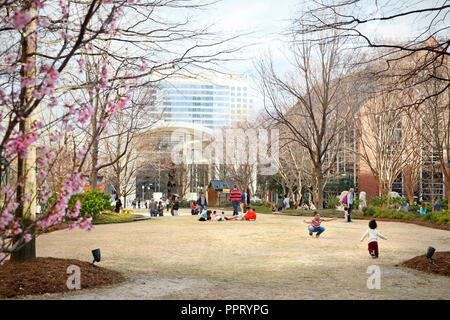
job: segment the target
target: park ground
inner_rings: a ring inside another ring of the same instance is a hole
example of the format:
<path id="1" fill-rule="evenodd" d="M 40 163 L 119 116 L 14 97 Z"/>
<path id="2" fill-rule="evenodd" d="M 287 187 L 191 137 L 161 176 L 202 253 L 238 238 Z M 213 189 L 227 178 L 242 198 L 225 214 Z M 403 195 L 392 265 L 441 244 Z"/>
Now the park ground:
<path id="1" fill-rule="evenodd" d="M 243 299 L 450 299 L 450 277 L 428 274 L 401 266 L 403 261 L 425 253 L 428 246 L 433 246 L 438 251 L 450 251 L 450 232 L 416 225 L 396 222 L 378 222 L 378 230 L 388 237 L 387 241 L 379 239 L 380 259 L 372 259 L 367 252 L 367 239 L 360 243 L 360 238 L 367 228 L 368 220 L 355 220 L 350 224 L 340 220 L 322 224 L 327 229 L 319 239 L 309 237 L 304 217 L 282 216 L 259 214 L 256 222 L 231 221 L 221 222 L 202 222 L 182 211 L 179 217 L 160 217 L 145 221 L 97 226 L 91 233 L 81 230 L 62 230 L 43 235 L 37 239 L 37 254 L 41 257 L 54 257 L 92 261 L 91 249 L 101 248 L 102 259 L 99 265 L 122 273 L 128 279 L 119 285 L 67 293 L 23 297 L 29 299 Z M 379 266 L 381 273 L 381 289 L 367 289 L 367 268 L 372 265 Z"/>

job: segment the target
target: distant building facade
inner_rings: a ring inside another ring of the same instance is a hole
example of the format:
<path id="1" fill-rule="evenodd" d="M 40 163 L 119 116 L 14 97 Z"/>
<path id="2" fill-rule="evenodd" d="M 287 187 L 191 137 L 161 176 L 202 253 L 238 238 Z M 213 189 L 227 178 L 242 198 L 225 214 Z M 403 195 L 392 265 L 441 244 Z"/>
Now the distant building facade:
<path id="1" fill-rule="evenodd" d="M 175 77 L 161 83 L 156 90 L 153 97 L 156 112 L 160 112 L 164 121 L 168 123 L 176 123 L 180 122 L 197 125 L 212 129 L 225 128 L 234 126 L 241 122 L 248 121 L 252 107 L 252 99 L 249 93 L 249 83 L 246 75 L 240 74 L 236 75 L 228 74 L 224 75 L 208 74 L 202 74 L 197 78 Z"/>

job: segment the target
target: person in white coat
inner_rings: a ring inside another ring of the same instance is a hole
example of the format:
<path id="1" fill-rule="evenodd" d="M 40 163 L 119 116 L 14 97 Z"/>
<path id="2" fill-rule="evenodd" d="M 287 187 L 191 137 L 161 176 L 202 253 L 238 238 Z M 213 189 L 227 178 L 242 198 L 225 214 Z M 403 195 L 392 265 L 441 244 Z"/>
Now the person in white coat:
<path id="1" fill-rule="evenodd" d="M 372 257 L 373 258 L 378 258 L 379 253 L 378 244 L 378 237 L 383 238 L 381 239 L 387 240 L 387 237 L 386 237 L 380 233 L 377 229 L 377 225 L 376 220 L 371 220 L 369 223 L 369 228 L 364 234 L 361 239 L 362 242 L 366 237 L 369 237 L 368 249 L 369 253 Z"/>

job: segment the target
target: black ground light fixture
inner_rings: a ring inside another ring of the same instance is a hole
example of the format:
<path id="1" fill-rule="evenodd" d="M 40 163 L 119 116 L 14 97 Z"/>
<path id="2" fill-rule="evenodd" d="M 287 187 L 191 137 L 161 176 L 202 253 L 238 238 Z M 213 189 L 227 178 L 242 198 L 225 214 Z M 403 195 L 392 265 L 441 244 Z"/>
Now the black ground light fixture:
<path id="1" fill-rule="evenodd" d="M 427 251 L 426 256 L 427 259 L 430 259 L 430 262 L 431 264 L 435 264 L 435 260 L 432 259 L 432 257 L 435 252 L 435 248 L 434 248 L 430 246 Z"/>
<path id="2" fill-rule="evenodd" d="M 91 262 L 91 266 L 95 266 L 94 262 L 100 262 L 101 258 L 101 256 L 100 249 L 94 249 L 93 251 L 92 249 L 92 254 L 94 259 L 92 263 Z"/>

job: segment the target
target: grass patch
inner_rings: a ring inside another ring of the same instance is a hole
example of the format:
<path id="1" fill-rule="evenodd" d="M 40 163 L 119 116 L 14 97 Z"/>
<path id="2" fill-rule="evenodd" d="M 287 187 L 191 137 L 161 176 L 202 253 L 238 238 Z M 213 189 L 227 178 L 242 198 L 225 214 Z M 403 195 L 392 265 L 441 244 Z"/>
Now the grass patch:
<path id="1" fill-rule="evenodd" d="M 93 224 L 97 225 L 99 224 L 103 224 L 122 223 L 132 222 L 137 218 L 142 217 L 142 215 L 137 215 L 133 213 L 127 212 L 126 212 L 118 214 L 114 213 L 103 213 L 95 216 L 93 220 Z"/>
<path id="2" fill-rule="evenodd" d="M 320 209 L 315 211 L 319 212 L 322 217 L 331 218 L 337 217 L 338 218 L 343 218 L 345 212 L 334 209 Z M 299 210 L 291 209 L 289 210 L 284 210 L 278 213 L 282 215 L 303 216 L 312 216 L 314 211 L 312 210 Z M 257 213 L 264 214 L 272 214 L 271 208 L 264 206 L 254 206 Z M 362 219 L 362 215 L 360 211 L 356 210 L 352 210 L 352 219 Z"/>

